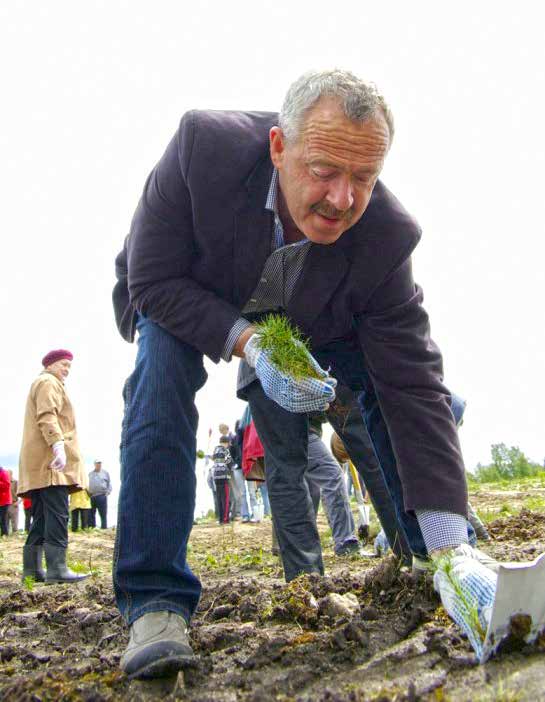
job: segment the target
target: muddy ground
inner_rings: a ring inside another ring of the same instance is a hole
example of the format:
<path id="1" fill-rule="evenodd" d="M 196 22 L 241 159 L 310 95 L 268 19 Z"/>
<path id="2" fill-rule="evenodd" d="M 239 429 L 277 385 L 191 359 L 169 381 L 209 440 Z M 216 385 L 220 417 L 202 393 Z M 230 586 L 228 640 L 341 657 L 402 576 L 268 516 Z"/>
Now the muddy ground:
<path id="1" fill-rule="evenodd" d="M 277 560 L 271 553 L 270 523 L 220 526 L 208 522 L 194 526 L 188 558 L 203 580 L 203 596 L 192 626 L 191 639 L 199 658 L 196 665 L 174 679 L 152 683 L 130 682 L 117 668 L 128 634 L 115 606 L 110 578 L 114 538 L 113 530 L 72 534 L 69 541 L 71 562 L 95 568 L 94 576 L 78 586 L 20 585 L 20 565 L 23 534 L 0 540 L 0 700 L 18 701 L 61 700 L 132 700 L 181 699 L 195 701 L 359 701 L 469 700 L 545 700 L 545 654 L 536 648 L 502 655 L 483 666 L 478 666 L 467 641 L 448 619 L 429 583 L 415 581 L 390 558 L 342 560 L 334 557 L 327 525 L 322 516 L 319 522 L 327 572 L 326 577 L 305 577 L 285 586 Z M 494 540 L 482 548 L 500 559 L 528 560 L 545 551 L 545 487 L 543 481 L 501 489 L 477 488 L 471 501 L 489 521 Z M 326 604 L 331 593 L 356 595 L 360 608 L 356 614 L 334 614 Z"/>

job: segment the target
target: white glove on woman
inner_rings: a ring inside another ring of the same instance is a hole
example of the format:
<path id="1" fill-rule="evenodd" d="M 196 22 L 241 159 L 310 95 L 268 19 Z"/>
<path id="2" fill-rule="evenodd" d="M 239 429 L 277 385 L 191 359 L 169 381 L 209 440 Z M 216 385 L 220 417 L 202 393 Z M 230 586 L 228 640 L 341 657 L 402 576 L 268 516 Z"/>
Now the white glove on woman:
<path id="1" fill-rule="evenodd" d="M 64 446 L 64 441 L 58 441 L 53 444 L 51 448 L 53 452 L 54 457 L 52 461 L 48 466 L 52 469 L 61 472 L 65 469 L 67 461 L 66 454 Z"/>
<path id="2" fill-rule="evenodd" d="M 479 659 L 481 658 L 484 640 L 491 617 L 497 582 L 497 575 L 480 561 L 469 545 L 464 544 L 438 559 L 438 566 L 434 576 L 434 588 L 440 595 L 443 605 L 450 616 L 467 635 L 472 646 Z"/>
<path id="3" fill-rule="evenodd" d="M 250 366 L 254 367 L 266 395 L 287 411 L 297 413 L 304 413 L 316 411 L 324 411 L 335 398 L 335 388 L 337 381 L 321 368 L 311 354 L 307 353 L 309 361 L 323 380 L 314 378 L 304 378 L 297 380 L 279 371 L 270 359 L 269 353 L 258 348 L 258 334 L 253 334 L 247 342 L 244 348 L 245 359 Z"/>

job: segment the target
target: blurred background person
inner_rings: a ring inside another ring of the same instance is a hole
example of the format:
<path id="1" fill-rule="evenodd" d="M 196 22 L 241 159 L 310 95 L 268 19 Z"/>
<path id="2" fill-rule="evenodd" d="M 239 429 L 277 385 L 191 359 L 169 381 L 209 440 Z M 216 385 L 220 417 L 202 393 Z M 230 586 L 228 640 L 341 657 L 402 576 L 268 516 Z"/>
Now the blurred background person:
<path id="1" fill-rule="evenodd" d="M 0 468 L 0 535 L 4 536 L 8 536 L 8 509 L 11 504 L 11 492 L 10 477 L 8 471 L 1 467 Z"/>
<path id="2" fill-rule="evenodd" d="M 71 520 L 71 528 L 72 532 L 76 532 L 79 530 L 81 522 L 81 529 L 85 529 L 89 527 L 89 522 L 91 510 L 91 501 L 87 490 L 81 490 L 70 494 L 70 500 L 69 505 Z"/>
<path id="3" fill-rule="evenodd" d="M 17 533 L 19 521 L 19 499 L 17 495 L 18 485 L 18 481 L 13 478 L 13 472 L 8 469 L 8 473 L 10 477 L 10 482 L 12 503 L 8 508 L 8 522 L 12 533 Z"/>
<path id="4" fill-rule="evenodd" d="M 229 523 L 230 519 L 231 490 L 230 485 L 231 472 L 233 463 L 229 448 L 229 439 L 227 435 L 222 435 L 219 440 L 219 445 L 215 447 L 212 457 L 213 461 L 212 472 L 217 498 L 218 520 L 220 524 L 224 524 Z"/>
<path id="5" fill-rule="evenodd" d="M 89 490 L 91 506 L 89 527 L 96 527 L 96 512 L 98 509 L 102 529 L 107 529 L 107 499 L 112 490 L 109 473 L 103 469 L 101 460 L 95 458 L 94 465 L 94 470 L 89 473 Z"/>

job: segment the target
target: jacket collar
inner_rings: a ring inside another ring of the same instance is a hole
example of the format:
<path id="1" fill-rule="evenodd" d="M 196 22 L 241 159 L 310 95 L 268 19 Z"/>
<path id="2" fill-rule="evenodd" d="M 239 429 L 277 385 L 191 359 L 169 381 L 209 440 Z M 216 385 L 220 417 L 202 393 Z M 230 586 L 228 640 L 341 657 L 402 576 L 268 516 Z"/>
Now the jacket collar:
<path id="1" fill-rule="evenodd" d="M 267 152 L 263 158 L 259 161 L 245 183 L 237 208 L 235 219 L 234 258 L 234 301 L 241 309 L 249 298 L 256 286 L 266 261 L 271 252 L 271 244 L 272 228 L 274 224 L 274 214 L 265 208 L 266 199 L 272 176 L 273 165 Z"/>

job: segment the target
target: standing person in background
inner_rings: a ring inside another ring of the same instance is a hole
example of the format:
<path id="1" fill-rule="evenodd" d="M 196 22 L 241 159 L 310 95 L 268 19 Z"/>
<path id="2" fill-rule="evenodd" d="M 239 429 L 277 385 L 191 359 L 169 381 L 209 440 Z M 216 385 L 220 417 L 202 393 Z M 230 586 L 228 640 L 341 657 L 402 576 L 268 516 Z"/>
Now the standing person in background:
<path id="1" fill-rule="evenodd" d="M 72 571 L 66 565 L 68 539 L 69 493 L 86 487 L 87 483 L 82 456 L 79 446 L 73 408 L 65 389 L 65 381 L 69 374 L 73 357 L 70 351 L 60 349 L 49 352 L 42 360 L 43 371 L 32 384 L 26 404 L 22 445 L 20 453 L 18 496 L 32 498 L 32 524 L 23 551 L 23 577 L 31 577 L 38 581 L 72 583 L 89 577 Z M 45 552 L 47 575 L 42 570 L 42 558 Z"/>
<path id="2" fill-rule="evenodd" d="M 8 536 L 8 510 L 11 503 L 11 493 L 10 476 L 7 470 L 0 466 L 0 535 L 4 536 Z"/>
<path id="3" fill-rule="evenodd" d="M 107 471 L 103 469 L 101 460 L 95 459 L 94 464 L 94 470 L 89 473 L 89 490 L 91 507 L 89 527 L 96 527 L 96 510 L 98 509 L 101 522 L 101 529 L 107 529 L 107 498 L 112 490 L 110 477 Z"/>
<path id="4" fill-rule="evenodd" d="M 226 437 L 229 442 L 229 449 L 233 462 L 231 466 L 230 483 L 230 487 L 231 503 L 230 508 L 232 520 L 242 516 L 242 485 L 241 487 L 242 473 L 238 469 L 237 462 L 233 453 L 233 446 L 236 439 L 236 434 L 230 433 L 228 424 L 222 423 L 218 426 L 220 437 Z"/>
<path id="5" fill-rule="evenodd" d="M 212 473 L 214 481 L 217 498 L 218 516 L 218 520 L 221 525 L 230 522 L 230 511 L 231 493 L 230 486 L 231 468 L 233 463 L 229 449 L 229 440 L 226 435 L 221 436 L 219 445 L 215 448 L 212 455 L 213 461 Z"/>
<path id="6" fill-rule="evenodd" d="M 7 470 L 10 477 L 10 482 L 12 503 L 8 508 L 8 520 L 12 533 L 16 533 L 18 531 L 19 515 L 19 500 L 17 495 L 18 485 L 18 481 L 13 478 L 13 474 L 11 470 Z"/>
<path id="7" fill-rule="evenodd" d="M 240 422 L 238 419 L 235 424 L 235 433 L 230 436 L 230 444 L 229 449 L 233 460 L 232 477 L 232 483 L 236 497 L 236 501 L 235 516 L 239 515 L 243 522 L 249 522 L 251 517 L 246 488 L 246 482 L 244 478 L 242 467 L 242 449 L 243 431 L 239 430 Z"/>
<path id="8" fill-rule="evenodd" d="M 79 525 L 81 521 L 81 528 L 85 529 L 89 527 L 89 522 L 91 510 L 91 501 L 87 490 L 80 490 L 82 491 L 73 492 L 70 496 L 71 529 L 73 533 L 79 531 Z"/>

